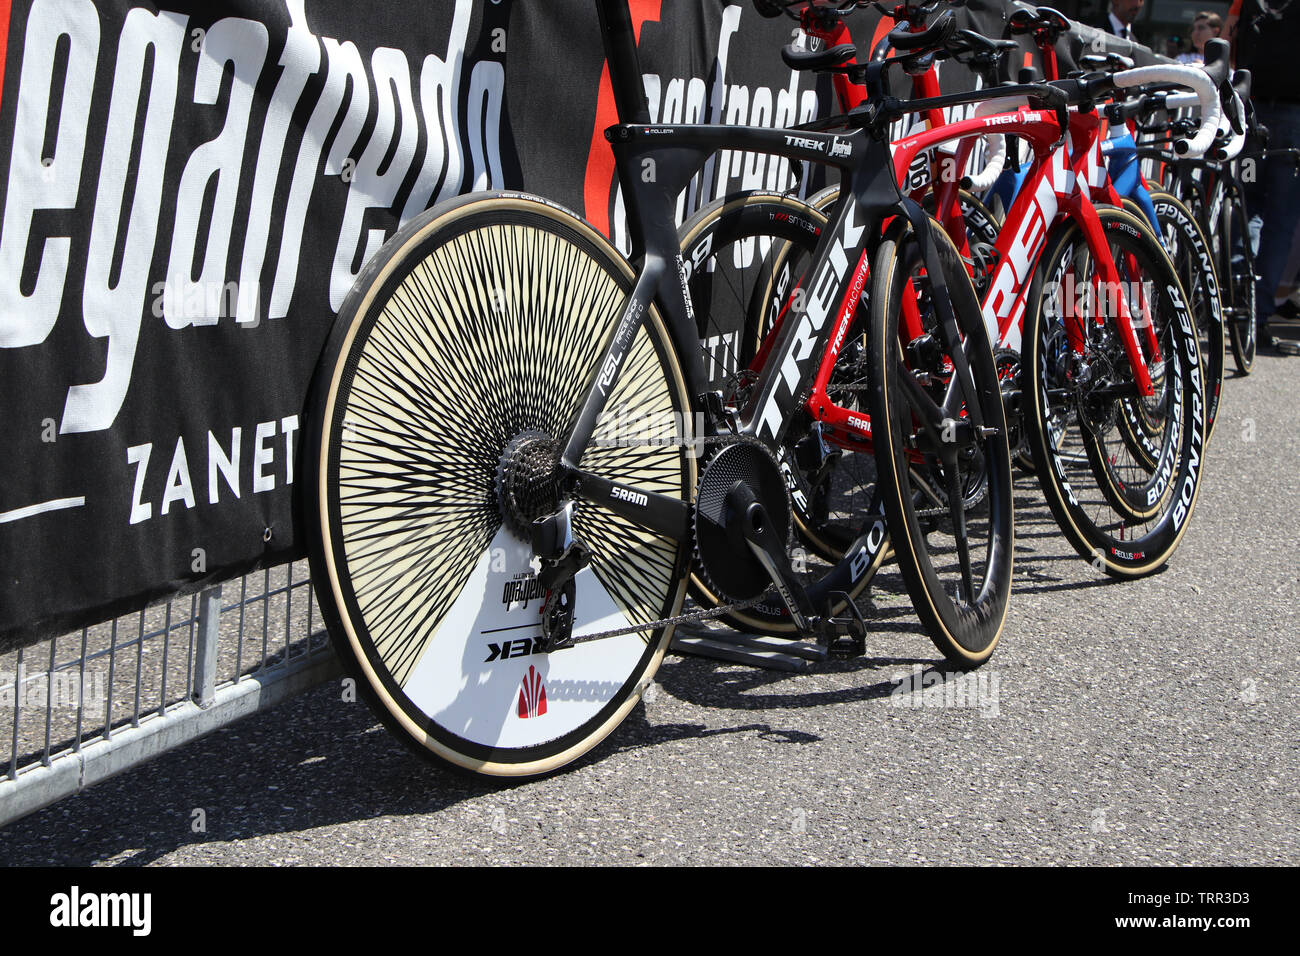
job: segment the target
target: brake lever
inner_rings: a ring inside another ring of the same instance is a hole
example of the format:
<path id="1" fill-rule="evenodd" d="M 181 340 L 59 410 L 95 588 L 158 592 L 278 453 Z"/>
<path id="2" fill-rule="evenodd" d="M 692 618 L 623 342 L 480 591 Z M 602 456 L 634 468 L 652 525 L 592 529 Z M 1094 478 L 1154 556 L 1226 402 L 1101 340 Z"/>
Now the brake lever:
<path id="1" fill-rule="evenodd" d="M 1235 134 L 1240 136 L 1244 134 L 1245 128 L 1239 107 L 1243 107 L 1240 100 L 1236 95 L 1234 90 L 1234 94 L 1228 104 L 1224 111 L 1227 115 L 1231 126 Z"/>

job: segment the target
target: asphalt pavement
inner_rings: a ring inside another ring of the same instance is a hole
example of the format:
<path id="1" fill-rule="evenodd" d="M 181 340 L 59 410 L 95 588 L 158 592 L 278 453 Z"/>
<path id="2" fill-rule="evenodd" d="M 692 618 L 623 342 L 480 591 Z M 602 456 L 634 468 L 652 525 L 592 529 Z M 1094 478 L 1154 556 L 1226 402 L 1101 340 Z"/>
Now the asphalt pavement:
<path id="1" fill-rule="evenodd" d="M 910 613 L 900 578 L 886 567 L 872 589 L 877 622 L 865 658 L 794 675 L 678 655 L 667 658 L 645 703 L 597 749 L 559 774 L 533 783 L 505 784 L 466 777 L 418 762 L 334 682 L 236 724 L 0 830 L 0 860 L 7 864 L 866 864 L 871 863 L 1300 864 L 1300 555 L 1300 357 L 1260 357 L 1255 375 L 1228 380 L 1193 526 L 1167 570 L 1144 581 L 1113 583 L 1077 557 L 1059 535 L 1031 477 L 1018 481 L 1016 589 L 1003 639 L 989 664 L 961 684 L 932 670 L 939 656 Z"/>

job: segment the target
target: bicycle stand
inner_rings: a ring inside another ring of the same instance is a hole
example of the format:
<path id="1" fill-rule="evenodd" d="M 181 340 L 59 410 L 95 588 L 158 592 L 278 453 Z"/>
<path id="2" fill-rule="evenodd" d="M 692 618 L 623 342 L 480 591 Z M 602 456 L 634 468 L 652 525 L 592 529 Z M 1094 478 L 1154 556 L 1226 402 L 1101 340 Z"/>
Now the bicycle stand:
<path id="1" fill-rule="evenodd" d="M 744 633 L 722 628 L 711 628 L 701 623 L 679 624 L 670 645 L 670 650 L 679 653 L 710 658 L 769 669 L 803 673 L 809 669 L 809 664 L 826 660 L 828 655 L 826 647 L 813 643 Z"/>

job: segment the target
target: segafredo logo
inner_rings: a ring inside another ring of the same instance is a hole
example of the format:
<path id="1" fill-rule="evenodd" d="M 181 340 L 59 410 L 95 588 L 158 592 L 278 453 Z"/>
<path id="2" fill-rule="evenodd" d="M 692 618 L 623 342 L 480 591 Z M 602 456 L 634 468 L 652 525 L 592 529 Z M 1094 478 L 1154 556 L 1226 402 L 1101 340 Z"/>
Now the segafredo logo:
<path id="1" fill-rule="evenodd" d="M 83 893 L 77 885 L 73 885 L 68 893 L 56 893 L 51 898 L 50 925 L 54 927 L 73 928 L 91 927 L 116 928 L 131 928 L 133 936 L 148 936 L 151 931 L 151 893 Z"/>
<path id="2" fill-rule="evenodd" d="M 519 718 L 524 719 L 536 717 L 546 714 L 547 710 L 547 701 L 545 685 L 541 676 L 536 670 L 534 666 L 530 665 L 528 673 L 524 678 L 519 691 L 517 713 Z"/>
<path id="3" fill-rule="evenodd" d="M 530 601 L 543 597 L 544 591 L 535 574 L 523 573 L 505 582 L 503 589 L 502 601 L 508 612 L 514 604 L 520 604 L 522 608 L 526 609 Z"/>
<path id="4" fill-rule="evenodd" d="M 505 83 L 504 28 L 498 45 L 473 45 L 472 24 L 483 17 L 473 0 L 449 1 L 451 27 L 414 61 L 404 50 L 317 35 L 309 25 L 304 0 L 257 4 L 257 15 L 214 17 L 208 5 L 95 4 L 85 0 L 37 0 L 3 7 L 12 65 L 5 91 L 14 108 L 0 231 L 0 349 L 58 349 L 66 379 L 48 384 L 63 390 L 59 435 L 108 431 L 113 426 L 132 388 L 185 387 L 175 376 L 136 368 L 138 351 L 162 345 L 149 325 L 165 326 L 200 350 L 212 347 L 222 329 L 288 318 L 305 294 L 325 295 L 336 312 L 396 217 L 401 222 L 460 192 L 505 185 L 502 150 Z M 345 200 L 322 183 L 322 173 L 347 185 Z M 250 5 L 222 4 L 225 13 L 248 12 Z M 331 20 L 313 7 L 313 20 Z"/>

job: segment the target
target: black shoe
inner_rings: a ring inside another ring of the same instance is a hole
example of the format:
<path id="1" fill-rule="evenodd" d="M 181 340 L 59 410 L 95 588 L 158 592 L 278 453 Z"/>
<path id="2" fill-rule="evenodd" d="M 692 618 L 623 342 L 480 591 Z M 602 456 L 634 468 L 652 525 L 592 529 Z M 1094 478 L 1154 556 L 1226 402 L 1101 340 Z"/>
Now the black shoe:
<path id="1" fill-rule="evenodd" d="M 1274 314 L 1288 320 L 1292 320 L 1300 318 L 1300 307 L 1288 298 L 1288 299 L 1274 309 Z"/>

